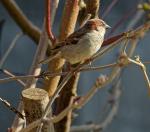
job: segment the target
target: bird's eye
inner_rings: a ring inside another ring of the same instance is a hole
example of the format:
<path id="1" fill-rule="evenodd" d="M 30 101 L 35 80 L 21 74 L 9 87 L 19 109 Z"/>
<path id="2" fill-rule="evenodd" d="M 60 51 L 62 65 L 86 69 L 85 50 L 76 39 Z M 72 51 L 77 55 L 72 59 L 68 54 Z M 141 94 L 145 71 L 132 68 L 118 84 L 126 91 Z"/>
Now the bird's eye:
<path id="1" fill-rule="evenodd" d="M 89 28 L 90 28 L 92 24 L 90 23 L 86 23 L 86 27 Z"/>

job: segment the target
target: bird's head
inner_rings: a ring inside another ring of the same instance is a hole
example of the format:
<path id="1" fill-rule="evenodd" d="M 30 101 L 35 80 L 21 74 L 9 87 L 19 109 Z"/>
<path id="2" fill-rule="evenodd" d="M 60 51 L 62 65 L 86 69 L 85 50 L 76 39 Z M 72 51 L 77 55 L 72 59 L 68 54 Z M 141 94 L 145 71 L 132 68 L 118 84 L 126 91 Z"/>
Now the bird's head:
<path id="1" fill-rule="evenodd" d="M 95 18 L 93 19 L 88 20 L 84 26 L 90 30 L 100 30 L 98 29 L 102 28 L 106 29 L 111 27 L 102 20 L 102 19 Z"/>

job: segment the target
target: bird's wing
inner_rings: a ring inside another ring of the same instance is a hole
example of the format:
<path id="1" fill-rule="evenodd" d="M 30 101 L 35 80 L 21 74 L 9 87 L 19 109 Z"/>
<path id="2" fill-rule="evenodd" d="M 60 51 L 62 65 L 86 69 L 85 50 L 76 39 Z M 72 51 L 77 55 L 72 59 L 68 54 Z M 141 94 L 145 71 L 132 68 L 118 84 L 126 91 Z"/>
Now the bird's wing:
<path id="1" fill-rule="evenodd" d="M 86 32 L 85 28 L 81 28 L 79 29 L 73 33 L 65 40 L 66 44 L 66 45 L 70 45 L 71 44 L 72 45 L 77 44 L 81 37 L 85 35 L 87 31 Z"/>
<path id="2" fill-rule="evenodd" d="M 65 38 L 67 39 L 61 42 L 57 43 L 57 46 L 53 49 L 51 49 L 52 56 L 47 59 L 40 61 L 40 63 L 44 63 L 44 64 L 50 61 L 54 58 L 58 57 L 59 56 L 60 58 L 61 54 L 61 48 L 62 48 L 69 45 L 73 45 L 77 44 L 81 37 L 85 35 L 87 31 L 87 30 L 84 29 L 86 28 L 81 28 L 79 29 L 73 33 L 67 38 Z"/>
<path id="3" fill-rule="evenodd" d="M 85 35 L 87 31 L 87 30 L 84 29 L 86 28 L 81 28 L 79 29 L 70 35 L 63 41 L 57 43 L 57 46 L 52 50 L 55 50 L 60 51 L 58 50 L 65 46 L 69 45 L 73 45 L 77 44 L 81 37 Z"/>

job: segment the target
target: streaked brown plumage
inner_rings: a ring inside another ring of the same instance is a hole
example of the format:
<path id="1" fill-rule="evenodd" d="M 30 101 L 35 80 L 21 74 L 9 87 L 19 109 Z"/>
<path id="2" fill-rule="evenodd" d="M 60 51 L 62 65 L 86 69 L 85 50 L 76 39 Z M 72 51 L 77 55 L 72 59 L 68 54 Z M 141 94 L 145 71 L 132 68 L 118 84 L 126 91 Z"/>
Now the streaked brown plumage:
<path id="1" fill-rule="evenodd" d="M 88 20 L 86 24 L 82 27 L 69 36 L 65 41 L 61 42 L 60 47 L 56 47 L 57 49 L 55 53 L 55 55 L 49 57 L 41 62 L 42 63 L 46 63 L 50 61 L 54 58 L 59 57 L 64 59 L 69 62 L 69 63 L 74 64 L 78 63 L 90 58 L 92 56 L 99 50 L 103 42 L 106 29 L 106 28 L 110 28 L 109 27 L 103 20 L 96 18 L 94 19 L 92 19 Z"/>

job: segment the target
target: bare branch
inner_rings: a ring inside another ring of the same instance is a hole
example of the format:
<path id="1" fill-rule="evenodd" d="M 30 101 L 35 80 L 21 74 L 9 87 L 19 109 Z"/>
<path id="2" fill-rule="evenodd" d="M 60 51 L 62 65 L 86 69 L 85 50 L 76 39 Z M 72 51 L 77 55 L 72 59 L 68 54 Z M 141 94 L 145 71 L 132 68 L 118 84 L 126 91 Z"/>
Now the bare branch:
<path id="1" fill-rule="evenodd" d="M 77 17 L 79 9 L 78 0 L 67 0 L 65 4 L 65 9 L 62 19 L 60 35 L 59 40 L 60 38 L 60 41 L 64 40 L 67 36 L 73 32 L 75 27 Z M 60 78 L 60 76 L 56 76 L 58 77 L 52 77 L 45 81 L 44 90 L 45 88 L 47 92 L 48 91 L 50 98 L 53 95 L 58 85 Z M 64 64 L 64 59 L 55 59 L 48 64 L 48 70 L 51 72 L 61 72 L 62 68 Z"/>
<path id="2" fill-rule="evenodd" d="M 20 27 L 22 29 L 23 33 L 27 34 L 30 38 L 31 38 L 37 43 L 38 43 L 40 36 L 40 30 L 27 19 L 27 18 L 19 7 L 14 0 L 1 0 L 0 2 L 1 2 L 11 16 Z"/>
<path id="3" fill-rule="evenodd" d="M 103 122 L 98 124 L 90 124 L 78 126 L 75 126 L 71 127 L 71 132 L 81 132 L 82 130 L 82 132 L 86 131 L 84 132 L 89 131 L 95 131 L 96 129 L 96 131 L 100 130 L 98 131 L 102 130 L 107 127 L 110 122 L 112 121 L 116 114 L 118 110 L 119 104 L 119 100 L 121 92 L 120 88 L 121 82 L 120 80 L 115 87 L 114 85 L 114 91 L 112 95 L 114 99 L 113 103 L 112 104 L 111 109 L 108 114 L 105 118 Z"/>
<path id="4" fill-rule="evenodd" d="M 138 57 L 137 55 L 136 60 L 131 60 L 133 59 L 128 58 L 129 61 L 141 67 L 142 71 L 143 71 L 144 77 L 146 81 L 148 88 L 149 92 L 148 93 L 150 96 L 150 81 L 146 71 L 146 67 L 145 66 L 141 61 L 139 55 Z"/>
<path id="5" fill-rule="evenodd" d="M 51 2 L 52 4 L 51 0 L 46 0 L 46 23 L 45 21 L 46 25 L 45 23 L 46 27 L 47 34 L 53 45 L 55 43 L 54 40 L 55 42 L 55 37 L 52 32 L 51 25 L 52 25 L 51 22 L 51 10 L 52 12 L 51 7 Z"/>
<path id="6" fill-rule="evenodd" d="M 25 116 L 23 115 L 14 107 L 6 100 L 5 100 L 0 97 L 0 101 L 7 107 L 12 111 L 19 117 L 23 119 L 24 119 Z"/>
<path id="7" fill-rule="evenodd" d="M 38 76 L 40 74 L 41 70 L 41 64 L 39 64 L 39 61 L 44 59 L 48 45 L 47 42 L 48 44 L 48 40 L 47 35 L 44 28 L 43 31 L 44 32 L 42 32 L 38 46 L 33 60 L 32 65 L 29 72 L 30 75 Z M 26 88 L 27 87 L 35 87 L 36 85 L 37 79 L 35 78 L 33 78 L 28 81 L 27 82 Z"/>
<path id="8" fill-rule="evenodd" d="M 6 60 L 10 53 L 13 49 L 15 46 L 17 41 L 23 34 L 22 33 L 18 33 L 12 41 L 9 47 L 0 61 L 0 69 L 1 69 Z"/>
<path id="9" fill-rule="evenodd" d="M 36 76 L 34 75 L 20 76 L 15 76 L 13 75 L 12 77 L 8 77 L 6 78 L 0 79 L 0 83 L 4 83 L 12 81 L 15 81 L 19 79 L 20 80 L 24 80 L 36 78 Z"/>
<path id="10" fill-rule="evenodd" d="M 59 1 L 60 0 L 53 0 L 53 2 L 51 4 L 51 25 L 53 25 L 55 17 L 56 12 L 58 7 Z"/>
<path id="11" fill-rule="evenodd" d="M 106 76 L 101 76 L 101 77 L 97 79 L 94 85 L 88 92 L 85 96 L 83 96 L 76 101 L 72 104 L 71 104 L 64 110 L 59 114 L 58 115 L 47 120 L 48 122 L 52 122 L 54 123 L 58 122 L 66 116 L 70 110 L 74 109 L 78 109 L 80 108 L 88 102 L 93 96 L 97 91 L 99 89 L 103 87 L 111 82 L 112 82 L 113 79 L 117 76 L 119 72 L 118 71 L 117 73 L 115 68 L 110 75 L 109 78 L 105 77 Z M 32 123 L 27 126 L 28 127 L 24 129 L 20 132 L 22 132 L 26 131 L 27 132 L 27 129 L 29 132 L 30 128 L 33 128 L 39 125 L 39 122 L 40 124 L 42 120 L 43 121 L 47 118 L 45 117 Z"/>
<path id="12" fill-rule="evenodd" d="M 1 70 L 7 75 L 12 77 L 16 77 L 16 76 L 12 74 L 12 73 L 5 69 Z M 25 87 L 26 84 L 21 80 L 19 79 L 17 79 L 18 82 Z"/>

